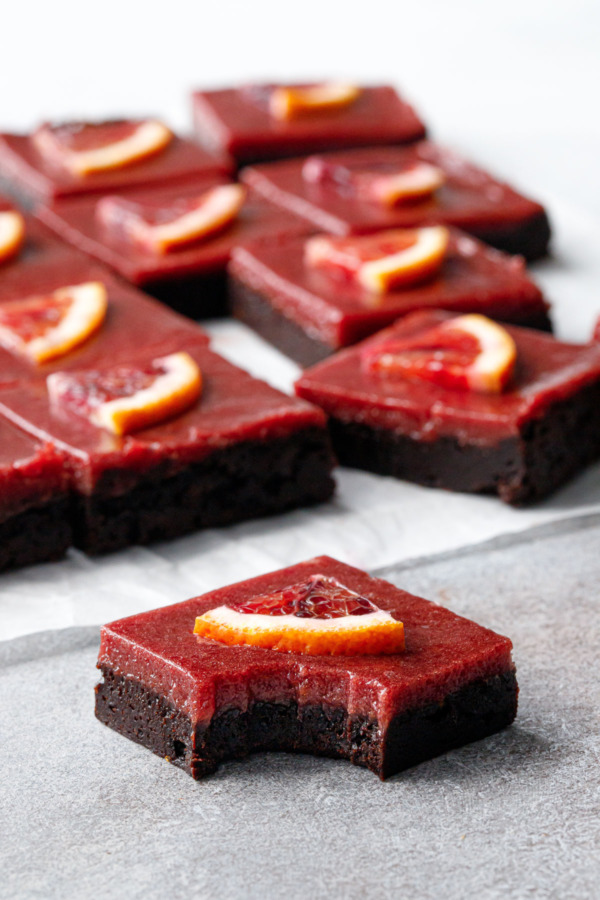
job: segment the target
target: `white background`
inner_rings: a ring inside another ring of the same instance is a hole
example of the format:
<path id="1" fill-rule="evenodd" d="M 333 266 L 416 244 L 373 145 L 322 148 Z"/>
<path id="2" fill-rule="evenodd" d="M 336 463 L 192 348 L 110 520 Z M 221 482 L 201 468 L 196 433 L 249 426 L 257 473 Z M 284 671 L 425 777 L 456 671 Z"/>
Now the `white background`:
<path id="1" fill-rule="evenodd" d="M 533 270 L 554 303 L 558 333 L 566 339 L 585 340 L 600 309 L 600 128 L 598 118 L 600 4 L 585 0 L 553 2 L 466 0 L 429 0 L 352 2 L 247 0 L 243 2 L 133 2 L 110 0 L 94 5 L 71 1 L 10 3 L 6 0 L 0 27 L 0 129 L 27 130 L 43 118 L 98 117 L 155 113 L 184 131 L 190 127 L 189 88 L 259 80 L 306 80 L 335 77 L 395 83 L 412 99 L 436 138 L 455 146 L 548 204 L 555 228 L 554 256 Z M 106 621 L 139 610 L 179 600 L 224 583 L 243 578 L 323 552 L 372 568 L 522 530 L 552 519 L 600 509 L 600 469 L 598 465 L 546 503 L 527 511 L 510 510 L 493 498 L 451 495 L 357 472 L 338 470 L 339 489 L 336 500 L 317 511 L 303 511 L 254 523 L 193 535 L 165 546 L 130 550 L 94 562 L 73 551 L 66 561 L 2 576 L 0 583 L 0 639 L 35 630 Z M 292 364 L 234 323 L 222 322 L 213 327 L 216 348 L 260 376 L 288 390 L 296 371 Z"/>

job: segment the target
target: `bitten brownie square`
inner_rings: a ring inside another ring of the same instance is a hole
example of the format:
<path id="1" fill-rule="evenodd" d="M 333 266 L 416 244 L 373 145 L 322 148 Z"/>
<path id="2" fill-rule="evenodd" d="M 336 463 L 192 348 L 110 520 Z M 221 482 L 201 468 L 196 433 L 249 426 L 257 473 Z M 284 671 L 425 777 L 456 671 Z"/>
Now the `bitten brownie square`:
<path id="1" fill-rule="evenodd" d="M 382 293 L 367 289 L 338 269 L 314 267 L 307 258 L 307 251 L 315 239 L 293 236 L 276 243 L 258 243 L 235 249 L 230 269 L 233 314 L 302 365 L 311 365 L 339 350 L 371 335 L 403 315 L 422 308 L 434 307 L 463 312 L 479 312 L 498 320 L 550 330 L 548 307 L 539 288 L 528 276 L 522 259 L 507 256 L 452 228 L 447 248 L 439 268 L 415 283 L 399 284 Z M 380 232 L 377 236 L 384 248 L 387 241 L 393 245 L 396 232 Z"/>
<path id="2" fill-rule="evenodd" d="M 7 569 L 62 558 L 70 544 L 71 532 L 68 512 L 69 496 L 69 481 L 64 466 L 64 456 L 49 442 L 36 441 L 0 417 L 0 571 Z"/>
<path id="3" fill-rule="evenodd" d="M 40 203 L 50 203 L 60 197 L 92 193 L 105 193 L 153 183 L 184 182 L 189 178 L 214 174 L 227 174 L 232 170 L 229 158 L 208 153 L 191 141 L 174 135 L 161 123 L 151 120 L 124 120 L 100 123 L 71 122 L 58 125 L 44 124 L 30 134 L 0 134 L 0 179 L 10 193 L 15 195 L 25 205 L 31 206 Z M 153 148 L 149 147 L 139 156 L 120 162 L 113 157 L 121 146 L 126 153 L 131 144 L 125 143 L 135 137 L 135 130 L 149 122 L 161 130 L 164 139 Z M 108 149 L 111 155 L 103 163 L 102 158 L 81 158 L 83 154 Z"/>
<path id="4" fill-rule="evenodd" d="M 600 345 L 570 345 L 536 331 L 506 325 L 505 329 L 517 350 L 513 378 L 501 393 L 481 393 L 476 390 L 463 390 L 419 378 L 372 368 L 369 360 L 394 356 L 394 343 L 400 340 L 418 362 L 419 341 L 435 351 L 436 345 L 428 336 L 432 329 L 457 318 L 442 311 L 412 313 L 387 330 L 305 371 L 296 384 L 296 394 L 322 407 L 329 417 L 334 448 L 341 464 L 436 487 L 461 491 L 497 493 L 502 500 L 517 505 L 543 498 L 590 463 L 600 458 Z M 452 350 L 450 346 L 448 373 L 452 371 Z M 443 356 L 437 370 L 444 374 Z M 455 348 L 460 362 L 461 346 Z"/>
<path id="5" fill-rule="evenodd" d="M 244 757 L 255 751 L 299 752 L 347 759 L 385 778 L 449 750 L 483 738 L 509 725 L 516 715 L 518 690 L 509 640 L 446 609 L 324 555 L 172 606 L 119 620 L 103 627 L 98 664 L 103 677 L 96 689 L 96 716 L 104 723 L 199 779 L 214 771 L 222 761 Z M 216 620 L 231 623 L 230 633 L 245 641 L 258 632 L 276 630 L 296 636 L 321 634 L 321 652 L 285 651 L 243 643 L 237 645 L 194 633 L 196 619 L 208 615 Z M 404 638 L 397 648 L 378 653 L 362 652 L 376 627 L 403 631 Z M 357 635 L 353 655 L 333 655 L 340 633 Z"/>
<path id="6" fill-rule="evenodd" d="M 180 341 L 176 351 L 185 351 L 201 372 L 202 394 L 184 411 L 130 434 L 119 435 L 92 423 L 91 419 L 61 404 L 51 403 L 46 380 L 40 377 L 0 389 L 0 409 L 4 415 L 37 439 L 52 441 L 64 451 L 73 489 L 74 544 L 89 553 L 111 552 L 129 545 L 167 539 L 201 528 L 219 526 L 327 500 L 335 489 L 331 473 L 334 463 L 324 415 L 320 409 L 275 390 L 212 353 L 201 336 Z M 175 351 L 171 340 L 168 346 L 118 360 L 125 384 L 133 383 L 155 359 Z M 106 365 L 99 370 L 66 372 L 64 378 L 82 376 L 98 385 Z M 74 404 L 81 394 L 75 385 Z"/>
<path id="7" fill-rule="evenodd" d="M 250 192 L 245 198 L 230 222 L 217 221 L 215 229 L 184 241 L 164 252 L 143 245 L 128 236 L 123 227 L 123 217 L 129 210 L 139 214 L 149 223 L 173 223 L 178 213 L 182 219 L 189 215 L 191 205 L 219 187 L 227 189 L 231 183 L 226 179 L 214 175 L 208 178 L 189 179 L 183 184 L 127 190 L 125 194 L 99 200 L 95 197 L 69 198 L 39 210 L 39 217 L 62 238 L 78 249 L 110 267 L 123 277 L 173 308 L 196 319 L 225 315 L 228 309 L 225 269 L 233 247 L 253 240 L 264 240 L 275 243 L 285 235 L 306 232 L 309 228 L 303 220 L 266 202 Z M 122 205 L 117 214 L 110 210 L 112 224 L 102 217 L 109 201 L 115 208 L 115 202 Z M 237 186 L 233 189 L 245 193 Z"/>
<path id="8" fill-rule="evenodd" d="M 367 233 L 389 228 L 445 224 L 460 228 L 502 251 L 521 254 L 530 261 L 547 253 L 550 234 L 549 222 L 543 207 L 446 148 L 427 141 L 403 147 L 376 147 L 345 151 L 249 167 L 241 173 L 242 180 L 268 200 L 303 217 L 318 230 L 340 235 Z M 394 199 L 389 186 L 409 178 L 405 194 Z M 414 183 L 414 176 L 430 178 L 430 190 L 418 193 Z"/>
<path id="9" fill-rule="evenodd" d="M 200 91 L 193 94 L 193 109 L 195 132 L 200 143 L 209 150 L 228 153 L 239 165 L 339 148 L 404 143 L 420 139 L 426 134 L 424 126 L 410 105 L 403 100 L 391 86 L 354 88 L 348 102 L 341 105 L 291 111 L 281 119 L 272 103 L 282 93 L 293 101 L 297 88 L 293 86 L 271 85 L 256 85 L 231 89 Z"/>

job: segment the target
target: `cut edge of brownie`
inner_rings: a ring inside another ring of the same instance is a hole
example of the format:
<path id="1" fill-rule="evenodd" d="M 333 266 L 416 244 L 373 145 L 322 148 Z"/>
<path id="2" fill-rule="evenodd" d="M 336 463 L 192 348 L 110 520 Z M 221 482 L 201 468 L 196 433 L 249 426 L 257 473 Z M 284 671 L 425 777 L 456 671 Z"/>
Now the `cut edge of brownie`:
<path id="1" fill-rule="evenodd" d="M 192 319 L 222 318 L 229 315 L 229 302 L 226 273 L 222 270 L 183 276 L 166 277 L 159 279 L 152 279 L 139 285 L 139 289 L 165 304 L 175 311 Z"/>
<path id="2" fill-rule="evenodd" d="M 525 220 L 509 225 L 487 229 L 464 228 L 482 241 L 502 251 L 512 255 L 521 255 L 529 262 L 540 259 L 548 254 L 551 235 L 551 225 L 546 211 L 541 211 Z"/>
<path id="3" fill-rule="evenodd" d="M 540 416 L 527 421 L 521 427 L 519 435 L 490 446 L 462 442 L 453 437 L 441 436 L 434 440 L 422 441 L 394 431 L 331 417 L 329 423 L 334 450 L 341 465 L 408 480 L 430 487 L 477 493 L 497 493 L 503 501 L 518 506 L 533 502 L 546 496 L 587 465 L 600 457 L 600 380 L 586 386 L 575 395 L 554 403 Z"/>
<path id="4" fill-rule="evenodd" d="M 0 521 L 0 571 L 23 567 L 36 563 L 55 561 L 63 557 L 71 544 L 71 529 L 69 521 L 69 503 L 66 496 L 51 500 L 45 503 L 30 507 Z"/>
<path id="5" fill-rule="evenodd" d="M 134 485 L 118 471 L 105 472 L 91 495 L 77 493 L 73 499 L 73 534 L 75 546 L 90 554 L 110 552 L 135 544 L 144 544 L 176 537 L 199 529 L 226 525 L 326 501 L 336 488 L 331 472 L 335 464 L 327 428 L 306 427 L 279 439 L 244 441 L 211 453 L 204 459 L 173 474 L 160 465 L 146 473 Z"/>
<path id="6" fill-rule="evenodd" d="M 299 706 L 296 702 L 254 702 L 247 710 L 229 709 L 217 714 L 208 725 L 194 726 L 189 717 L 177 709 L 164 697 L 150 690 L 134 679 L 115 674 L 110 667 L 101 667 L 103 680 L 97 685 L 95 714 L 102 723 L 179 767 L 198 780 L 214 772 L 223 761 L 243 758 L 254 752 L 274 751 L 300 753 L 346 759 L 375 773 L 382 779 L 447 751 L 484 738 L 511 725 L 517 713 L 518 687 L 514 668 L 487 678 L 475 679 L 437 703 L 405 711 L 394 717 L 383 736 L 376 720 L 350 715 L 345 709 L 316 705 Z"/>
<path id="7" fill-rule="evenodd" d="M 232 315 L 245 324 L 286 355 L 305 368 L 322 361 L 345 347 L 333 346 L 310 335 L 304 328 L 273 305 L 267 295 L 248 286 L 241 279 L 229 274 L 229 292 Z M 534 315 L 513 316 L 503 320 L 493 317 L 499 321 L 552 333 L 552 324 L 548 312 L 541 310 Z M 416 310 L 411 310 L 397 316 L 401 318 Z M 390 326 L 389 322 L 373 332 Z M 364 333 L 363 339 L 371 335 Z"/>

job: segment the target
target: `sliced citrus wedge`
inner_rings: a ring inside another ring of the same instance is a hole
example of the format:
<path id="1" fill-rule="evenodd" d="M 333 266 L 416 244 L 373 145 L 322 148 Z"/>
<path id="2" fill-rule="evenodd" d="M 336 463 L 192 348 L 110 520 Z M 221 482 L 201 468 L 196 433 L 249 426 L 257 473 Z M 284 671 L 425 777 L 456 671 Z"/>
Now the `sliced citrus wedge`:
<path id="1" fill-rule="evenodd" d="M 309 113 L 318 112 L 325 112 L 345 107 L 353 103 L 359 96 L 361 92 L 360 88 L 354 84 L 344 83 L 327 83 L 303 87 L 289 87 L 279 86 L 272 91 L 269 101 L 269 110 L 273 117 L 282 120 L 286 120 Z"/>
<path id="2" fill-rule="evenodd" d="M 327 269 L 340 276 L 354 280 L 369 292 L 381 294 L 393 288 L 411 285 L 432 278 L 440 268 L 447 250 L 450 232 L 442 225 L 427 228 L 413 229 L 396 229 L 365 236 L 338 238 L 321 235 L 308 239 L 305 245 L 305 261 L 307 265 Z"/>
<path id="3" fill-rule="evenodd" d="M 430 196 L 444 184 L 446 174 L 439 168 L 426 163 L 419 163 L 414 166 L 401 172 L 390 174 L 368 173 L 355 173 L 353 177 L 357 195 L 361 198 L 388 206 L 393 206 L 401 203 L 422 200 Z"/>
<path id="4" fill-rule="evenodd" d="M 185 351 L 152 360 L 147 366 L 118 366 L 103 371 L 59 372 L 47 377 L 47 387 L 52 404 L 66 407 L 89 420 L 92 424 L 119 435 L 129 434 L 180 414 L 194 404 L 200 394 L 202 386 L 201 373 L 195 361 Z"/>
<path id="5" fill-rule="evenodd" d="M 266 595 L 262 595 L 239 603 L 215 608 L 196 618 L 194 632 L 198 636 L 230 645 L 245 645 L 286 652 L 296 652 L 311 655 L 356 655 L 397 653 L 404 650 L 404 629 L 402 624 L 367 598 L 358 594 L 329 576 L 315 574 L 306 581 Z"/>
<path id="6" fill-rule="evenodd" d="M 173 137 L 172 132 L 162 123 L 156 120 L 124 121 L 97 123 L 69 123 L 55 126 L 48 124 L 42 125 L 35 133 L 32 139 L 37 149 L 48 162 L 66 169 L 74 175 L 84 177 L 90 174 L 127 166 L 157 153 L 169 144 Z"/>
<path id="7" fill-rule="evenodd" d="M 107 307 L 107 294 L 105 286 L 100 282 L 88 282 L 83 284 L 61 288 L 47 295 L 38 295 L 19 300 L 6 302 L 0 305 L 0 345 L 33 363 L 39 365 L 65 355 L 88 339 L 101 325 L 105 318 Z"/>
<path id="8" fill-rule="evenodd" d="M 369 369 L 391 376 L 423 379 L 450 388 L 488 394 L 499 394 L 506 388 L 513 374 L 517 354 L 515 342 L 506 329 L 484 316 L 477 314 L 469 314 L 449 319 L 410 338 L 391 339 L 366 347 L 363 353 L 363 363 Z"/>
<path id="9" fill-rule="evenodd" d="M 102 225 L 117 236 L 124 236 L 150 252 L 164 254 L 188 243 L 211 237 L 220 232 L 235 220 L 244 202 L 246 194 L 245 188 L 238 184 L 228 184 L 214 187 L 194 198 L 177 200 L 168 205 L 155 205 L 135 203 L 123 197 L 109 196 L 101 199 L 96 206 L 96 215 Z"/>
<path id="10" fill-rule="evenodd" d="M 0 212 L 0 263 L 1 263 L 15 256 L 23 245 L 25 237 L 25 221 L 22 215 L 17 211 L 10 210 Z"/>

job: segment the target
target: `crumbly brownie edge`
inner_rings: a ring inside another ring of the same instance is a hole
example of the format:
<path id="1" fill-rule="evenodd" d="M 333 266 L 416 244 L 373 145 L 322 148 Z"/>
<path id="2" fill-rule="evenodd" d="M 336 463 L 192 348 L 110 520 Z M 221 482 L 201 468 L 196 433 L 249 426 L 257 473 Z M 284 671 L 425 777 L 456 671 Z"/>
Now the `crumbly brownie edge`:
<path id="1" fill-rule="evenodd" d="M 441 436 L 434 440 L 421 441 L 391 430 L 330 418 L 330 428 L 334 449 L 341 465 L 396 477 L 427 486 L 465 492 L 497 493 L 502 500 L 513 505 L 523 505 L 540 499 L 550 493 L 587 465 L 600 457 L 600 381 L 585 387 L 573 396 L 552 404 L 541 417 L 528 420 L 522 427 L 519 435 L 488 446 L 460 442 L 453 437 Z"/>
<path id="2" fill-rule="evenodd" d="M 71 543 L 71 530 L 69 520 L 68 499 L 64 497 L 36 506 L 31 507 L 0 522 L 0 571 L 38 563 L 57 560 L 63 557 Z"/>
<path id="3" fill-rule="evenodd" d="M 237 278 L 229 276 L 229 291 L 232 313 L 234 317 L 241 321 L 286 355 L 304 367 L 309 367 L 323 360 L 342 348 L 332 346 L 309 335 L 301 326 L 274 307 L 267 295 L 253 289 Z M 547 312 L 540 311 L 534 315 L 512 316 L 505 320 L 507 323 L 536 329 L 546 332 L 552 332 L 552 324 Z"/>
<path id="4" fill-rule="evenodd" d="M 229 302 L 225 269 L 217 271 L 193 275 L 152 280 L 139 285 L 140 289 L 164 303 L 177 312 L 194 320 L 229 316 Z"/>
<path id="5" fill-rule="evenodd" d="M 404 769 L 460 746 L 481 739 L 510 725 L 517 713 L 518 688 L 514 670 L 471 682 L 438 703 L 406 711 L 395 717 L 383 735 L 375 720 L 349 716 L 345 709 L 322 706 L 300 706 L 296 703 L 255 702 L 247 710 L 229 709 L 215 716 L 208 726 L 194 726 L 188 717 L 166 699 L 133 679 L 117 675 L 108 667 L 102 667 L 103 680 L 96 687 L 96 716 L 101 722 L 179 767 L 198 780 L 215 771 L 222 761 L 243 758 L 254 752 L 274 751 L 303 753 L 345 759 L 370 769 L 384 779 Z"/>
<path id="6" fill-rule="evenodd" d="M 465 229 L 481 240 L 500 250 L 510 254 L 520 254 L 529 262 L 539 259 L 547 255 L 551 236 L 551 227 L 547 214 L 543 211 L 527 219 L 512 225 L 487 230 L 483 229 Z"/>
<path id="7" fill-rule="evenodd" d="M 241 442 L 219 450 L 173 474 L 160 466 L 147 472 L 133 484 L 123 481 L 126 475 L 118 470 L 105 472 L 92 495 L 76 495 L 73 502 L 73 532 L 75 545 L 88 553 L 95 554 L 114 551 L 135 544 L 145 544 L 174 537 L 203 528 L 220 526 L 323 502 L 332 495 L 335 485 L 331 473 L 335 463 L 327 428 L 310 427 L 298 430 L 287 436 L 270 440 Z"/>

